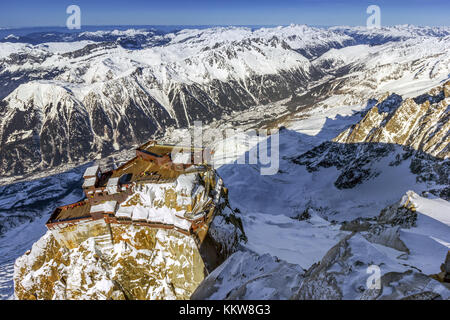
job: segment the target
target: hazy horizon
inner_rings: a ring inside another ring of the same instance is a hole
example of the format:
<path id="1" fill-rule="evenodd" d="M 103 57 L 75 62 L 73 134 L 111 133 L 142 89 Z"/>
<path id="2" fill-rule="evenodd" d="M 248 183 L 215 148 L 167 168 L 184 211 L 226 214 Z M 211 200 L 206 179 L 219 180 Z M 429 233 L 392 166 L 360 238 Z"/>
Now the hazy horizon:
<path id="1" fill-rule="evenodd" d="M 387 0 L 367 1 L 350 0 L 344 1 L 320 0 L 280 0 L 275 3 L 269 0 L 247 1 L 230 0 L 225 2 L 200 0 L 189 2 L 178 0 L 164 2 L 132 0 L 124 2 L 114 0 L 108 1 L 52 1 L 46 0 L 38 2 L 27 0 L 19 0 L 0 4 L 0 28 L 50 27 L 64 26 L 68 15 L 65 11 L 69 5 L 76 4 L 81 8 L 81 25 L 93 26 L 131 25 L 138 26 L 145 25 L 172 26 L 176 25 L 191 26 L 226 26 L 261 25 L 269 26 L 288 25 L 292 23 L 323 26 L 360 26 L 365 25 L 368 15 L 366 10 L 369 5 L 379 5 L 381 12 L 381 25 L 388 26 L 409 24 L 421 26 L 449 26 L 448 15 L 450 11 L 450 2 L 442 0 L 405 0 L 391 1 Z"/>
<path id="2" fill-rule="evenodd" d="M 244 24 L 149 24 L 145 25 L 139 24 L 131 24 L 91 25 L 82 25 L 80 29 L 69 29 L 64 25 L 50 25 L 28 26 L 14 26 L 0 27 L 0 30 L 9 30 L 32 29 L 41 29 L 62 28 L 69 32 L 77 33 L 78 32 L 83 32 L 83 29 L 94 28 L 133 28 L 137 29 L 139 28 L 170 27 L 174 27 L 178 28 L 182 27 L 191 28 L 202 28 L 225 27 L 236 27 L 259 28 L 267 28 L 286 27 L 292 25 L 304 25 L 309 27 L 320 28 L 345 27 L 367 27 L 364 25 L 347 25 L 343 24 L 327 25 L 318 25 L 302 23 L 288 23 L 284 24 L 272 24 L 266 25 Z M 450 25 L 421 25 L 408 23 L 404 24 L 382 25 L 381 28 L 386 27 L 398 27 L 402 26 L 425 27 L 450 27 Z"/>

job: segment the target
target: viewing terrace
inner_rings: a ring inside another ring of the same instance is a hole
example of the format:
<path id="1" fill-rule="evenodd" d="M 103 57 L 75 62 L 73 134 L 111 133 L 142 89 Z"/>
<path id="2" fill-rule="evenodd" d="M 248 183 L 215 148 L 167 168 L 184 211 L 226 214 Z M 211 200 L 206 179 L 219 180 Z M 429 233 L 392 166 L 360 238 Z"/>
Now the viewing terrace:
<path id="1" fill-rule="evenodd" d="M 121 218 L 121 211 L 116 218 L 117 209 L 133 192 L 133 186 L 140 183 L 168 183 L 175 182 L 182 173 L 205 172 L 211 169 L 206 163 L 192 165 L 197 152 L 206 153 L 204 148 L 178 148 L 174 151 L 175 146 L 158 144 L 154 141 L 150 141 L 136 149 L 136 156 L 116 169 L 102 172 L 98 164 L 87 168 L 83 176 L 84 178 L 83 189 L 87 198 L 76 203 L 56 208 L 46 224 L 49 229 L 62 227 L 69 224 L 74 224 L 78 221 L 89 219 L 93 220 L 104 218 L 109 223 L 138 223 L 155 227 L 174 228 L 183 233 L 190 233 L 190 228 L 197 229 L 206 221 L 204 214 L 194 218 L 194 213 L 185 217 L 179 217 L 168 212 L 164 214 L 159 212 L 157 221 L 150 216 L 140 220 L 137 212 L 132 212 Z M 208 210 L 213 210 L 213 206 L 207 205 Z M 151 213 L 156 214 L 157 208 Z"/>
<path id="2" fill-rule="evenodd" d="M 90 212 L 91 206 L 90 201 L 84 200 L 75 203 L 59 207 L 55 209 L 47 223 L 47 226 L 50 227 L 62 221 L 70 222 L 70 221 L 74 220 L 74 221 L 83 219 L 87 219 L 91 218 Z"/>

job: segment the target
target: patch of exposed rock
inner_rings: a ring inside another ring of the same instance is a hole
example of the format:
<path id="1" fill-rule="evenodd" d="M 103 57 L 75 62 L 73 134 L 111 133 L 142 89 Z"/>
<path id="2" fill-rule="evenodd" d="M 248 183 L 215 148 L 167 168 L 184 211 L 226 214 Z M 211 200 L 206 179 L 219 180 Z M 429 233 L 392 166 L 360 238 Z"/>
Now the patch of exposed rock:
<path id="1" fill-rule="evenodd" d="M 290 160 L 294 163 L 305 166 L 309 172 L 317 171 L 323 168 L 336 167 L 340 173 L 334 184 L 338 189 L 345 189 L 352 188 L 368 179 L 378 176 L 381 172 L 375 164 L 383 159 L 395 158 L 388 165 L 393 166 L 398 166 L 404 161 L 409 161 L 409 167 L 411 172 L 416 175 L 417 182 L 427 183 L 431 182 L 435 184 L 435 188 L 430 188 L 429 192 L 445 199 L 450 199 L 450 191 L 448 186 L 450 182 L 450 132 L 450 114 L 448 93 L 450 89 L 450 80 L 442 86 L 435 88 L 425 95 L 420 96 L 414 99 L 403 99 L 399 96 L 394 94 L 387 94 L 376 104 L 363 114 L 362 119 L 356 124 L 349 127 L 331 141 L 327 141 L 303 154 Z"/>
<path id="2" fill-rule="evenodd" d="M 293 295 L 291 299 L 426 299 L 448 299 L 450 295 L 450 290 L 440 283 L 432 278 L 398 263 L 387 256 L 376 246 L 368 241 L 358 233 L 353 233 L 342 240 L 336 245 L 330 249 L 320 262 L 313 265 L 305 274 L 305 279 L 302 283 L 297 293 Z M 380 278 L 369 277 L 376 274 L 378 267 Z"/>
<path id="3" fill-rule="evenodd" d="M 403 100 L 395 94 L 384 97 L 380 102 L 370 109 L 359 123 L 350 127 L 336 137 L 333 141 L 343 143 L 356 143 L 371 142 L 395 144 L 411 147 L 413 149 L 424 152 L 438 158 L 445 158 L 449 156 L 448 144 L 450 140 L 449 132 L 450 128 L 448 104 L 448 96 L 444 93 L 449 91 L 450 87 L 450 80 L 442 86 L 435 88 L 425 95 L 426 99 L 421 96 L 411 99 L 410 98 Z"/>
<path id="4" fill-rule="evenodd" d="M 74 248 L 69 249 L 57 240 L 51 231 L 47 232 L 30 250 L 16 260 L 14 271 L 14 285 L 16 299 L 80 299 L 84 300 L 113 299 L 137 299 L 141 300 L 156 299 L 188 299 L 207 275 L 238 249 L 240 241 L 245 241 L 241 220 L 229 207 L 226 198 L 219 205 L 203 242 L 199 243 L 192 237 L 171 229 L 155 228 L 141 225 L 125 224 L 111 224 L 110 228 L 112 243 L 105 241 L 104 236 L 89 237 Z"/>
<path id="5" fill-rule="evenodd" d="M 172 230 L 149 228 L 145 226 L 119 225 L 111 227 L 115 241 L 113 247 L 106 247 L 96 242 L 95 238 L 89 238 L 76 248 L 69 250 L 59 244 L 49 230 L 25 255 L 16 259 L 14 276 L 15 294 L 18 299 L 188 299 L 208 273 L 206 264 L 212 261 L 205 261 L 205 253 L 197 245 L 193 238 Z M 211 238 L 216 245 L 221 244 L 226 254 L 236 249 L 236 242 L 224 243 L 212 233 Z M 234 234 L 240 233 L 235 228 L 223 226 L 221 236 L 227 235 L 226 239 L 235 239 Z M 234 232 L 226 234 L 227 230 Z M 227 257 L 223 255 L 222 261 Z"/>
<path id="6" fill-rule="evenodd" d="M 378 218 L 378 223 L 383 224 L 388 224 L 392 226 L 398 226 L 404 228 L 410 228 L 416 226 L 417 215 L 415 207 L 410 198 L 414 193 L 413 191 L 408 191 L 402 198 L 400 201 L 389 206 L 382 210 Z"/>
<path id="7" fill-rule="evenodd" d="M 408 254 L 411 252 L 400 238 L 400 228 L 408 229 L 416 226 L 417 216 L 416 209 L 410 198 L 413 193 L 412 191 L 408 191 L 402 198 L 401 200 L 382 209 L 378 217 L 374 218 L 360 218 L 350 221 L 344 222 L 341 227 L 341 230 L 355 232 L 361 232 L 368 241 L 386 246 Z"/>

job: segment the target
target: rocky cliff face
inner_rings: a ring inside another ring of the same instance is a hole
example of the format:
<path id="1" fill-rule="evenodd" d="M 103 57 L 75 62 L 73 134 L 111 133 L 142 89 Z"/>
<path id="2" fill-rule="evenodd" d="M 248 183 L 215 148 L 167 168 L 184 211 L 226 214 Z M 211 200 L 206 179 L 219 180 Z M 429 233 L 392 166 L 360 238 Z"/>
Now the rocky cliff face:
<path id="1" fill-rule="evenodd" d="M 227 255 L 236 250 L 237 242 L 228 243 L 230 238 L 239 241 L 241 233 L 238 227 L 222 225 L 222 235 L 228 238 L 215 238 L 216 232 L 212 232 L 210 241 L 214 241 L 214 245 L 206 249 L 198 247 L 195 241 L 190 237 L 174 231 L 129 225 L 130 226 L 113 226 L 112 231 L 115 242 L 112 247 L 105 247 L 92 238 L 88 238 L 77 247 L 70 250 L 60 244 L 49 231 L 24 255 L 16 260 L 14 277 L 15 295 L 18 299 L 188 299 L 210 270 L 211 266 L 226 259 Z M 223 230 L 232 231 L 226 235 Z M 209 251 L 218 249 L 218 253 Z"/>
<path id="2" fill-rule="evenodd" d="M 368 111 L 360 122 L 352 126 L 333 139 L 334 142 L 350 144 L 351 143 L 387 143 L 400 145 L 424 152 L 435 157 L 445 159 L 450 155 L 449 142 L 450 123 L 449 119 L 450 115 L 448 108 L 450 93 L 450 80 L 440 87 L 436 87 L 428 93 L 417 97 L 403 100 L 400 96 L 395 94 L 383 96 L 377 104 Z"/>
<path id="3" fill-rule="evenodd" d="M 246 239 L 240 219 L 230 208 L 225 194 L 218 201 L 212 220 L 208 220 L 195 234 L 187 234 L 172 229 L 152 227 L 129 222 L 128 224 L 107 223 L 102 219 L 80 223 L 50 230 L 27 252 L 15 262 L 14 280 L 15 296 L 19 299 L 188 299 L 205 277 L 238 248 L 240 242 Z M 167 210 L 167 215 L 178 206 L 173 204 L 179 199 L 186 205 L 190 201 L 180 186 L 172 188 L 166 184 L 165 187 L 144 185 L 136 190 L 123 205 L 129 210 L 139 206 L 139 212 L 144 212 L 148 206 L 158 206 L 159 211 Z M 193 190 L 196 180 L 190 180 L 191 184 L 184 183 L 182 187 Z M 149 203 L 150 198 L 155 201 Z"/>
<path id="4" fill-rule="evenodd" d="M 450 140 L 449 99 L 450 81 L 443 85 L 435 88 L 428 93 L 417 97 L 403 100 L 401 96 L 394 94 L 386 94 L 368 110 L 361 114 L 362 119 L 342 132 L 336 137 L 330 141 L 325 142 L 300 156 L 292 159 L 294 163 L 305 165 L 308 171 L 313 172 L 321 168 L 336 167 L 341 173 L 334 183 L 337 188 L 344 189 L 352 188 L 366 180 L 378 176 L 382 170 L 375 161 L 389 161 L 389 166 L 398 166 L 408 160 L 411 172 L 417 175 L 417 182 L 425 182 L 436 183 L 429 191 L 446 199 L 449 199 L 449 157 L 450 153 L 449 144 Z"/>
<path id="5" fill-rule="evenodd" d="M 352 232 L 330 249 L 320 262 L 313 265 L 304 275 L 305 279 L 302 283 L 298 292 L 292 298 L 297 299 L 424 299 L 450 299 L 450 287 L 444 283 L 442 275 L 431 274 L 427 271 L 429 267 L 425 261 L 419 262 L 412 257 L 420 251 L 435 250 L 434 255 L 445 257 L 448 248 L 444 245 L 438 249 L 425 241 L 430 236 L 438 238 L 448 237 L 448 219 L 445 212 L 449 207 L 447 202 L 443 202 L 444 207 L 437 207 L 433 209 L 425 200 L 412 191 L 408 191 L 401 200 L 383 209 L 375 219 L 358 219 L 342 224 L 341 229 Z M 364 283 L 368 273 L 373 274 L 376 267 L 379 272 L 379 277 L 376 281 Z M 386 255 L 386 250 L 392 250 L 394 254 Z M 417 236 L 411 238 L 412 233 Z"/>
<path id="6" fill-rule="evenodd" d="M 398 299 L 415 300 L 449 299 L 450 291 L 446 286 L 420 272 L 406 268 L 389 259 L 375 246 L 366 240 L 359 234 L 352 234 L 340 242 L 329 251 L 320 262 L 311 267 L 305 274 L 305 279 L 302 283 L 298 292 L 291 298 L 304 300 L 317 299 L 323 300 L 328 299 L 336 300 L 345 299 L 370 300 L 394 300 Z M 369 266 L 377 266 L 382 265 L 383 271 L 378 281 L 379 287 L 374 280 L 373 287 L 366 285 L 367 274 L 372 272 Z"/>
<path id="7" fill-rule="evenodd" d="M 429 236 L 445 242 L 448 237 L 448 219 L 446 215 L 449 205 L 445 202 L 433 209 L 431 205 L 434 200 L 427 200 L 409 190 L 399 201 L 385 208 L 374 218 L 360 218 L 340 224 L 341 230 L 346 232 L 345 236 L 326 252 L 322 258 L 305 270 L 298 265 L 292 264 L 267 254 L 261 255 L 247 251 L 236 252 L 201 283 L 192 296 L 196 299 L 270 299 L 335 300 L 347 299 L 360 300 L 394 300 L 398 299 L 417 300 L 450 299 L 450 286 L 444 282 L 445 268 L 442 263 L 442 273 L 434 274 L 429 270 L 440 270 L 436 267 L 444 260 L 448 249 L 444 242 L 437 246 L 428 242 Z M 431 251 L 429 260 L 423 258 L 427 251 Z M 313 224 L 311 217 L 303 217 L 307 221 Z M 417 255 L 423 256 L 417 260 Z M 297 249 L 304 250 L 304 246 Z"/>
<path id="8" fill-rule="evenodd" d="M 15 262 L 15 295 L 21 299 L 156 299 L 160 298 L 277 299 L 299 298 L 304 299 L 449 299 L 449 287 L 440 283 L 446 274 L 436 276 L 448 250 L 449 237 L 448 204 L 449 194 L 448 123 L 449 84 L 440 80 L 448 78 L 448 35 L 440 33 L 431 39 L 405 35 L 411 40 L 377 46 L 361 46 L 332 50 L 311 62 L 300 56 L 315 58 L 331 47 L 340 48 L 357 36 L 365 43 L 395 41 L 394 37 L 336 30 L 352 36 L 325 40 L 321 36 L 335 37 L 335 32 L 322 34 L 316 30 L 289 28 L 266 29 L 254 35 L 248 30 L 243 33 L 225 29 L 181 32 L 166 40 L 169 48 L 126 52 L 118 45 L 90 45 L 66 54 L 45 54 L 37 60 L 31 55 L 14 56 L 14 68 L 23 61 L 32 74 L 32 61 L 39 61 L 42 73 L 50 66 L 63 66 L 74 59 L 73 69 L 56 68 L 51 82 L 36 82 L 16 88 L 14 83 L 6 85 L 9 97 L 0 102 L 2 150 L 8 151 L 1 161 L 7 173 L 24 172 L 41 164 L 50 165 L 96 156 L 94 149 L 105 155 L 126 143 L 123 138 L 133 141 L 171 125 L 186 125 L 202 117 L 216 117 L 226 112 L 288 96 L 295 90 L 289 105 L 294 109 L 303 104 L 303 98 L 316 107 L 315 100 L 329 97 L 312 112 L 301 113 L 299 122 L 280 132 L 280 171 L 273 176 L 259 176 L 257 165 L 239 166 L 227 162 L 220 173 L 230 188 L 230 201 L 243 215 L 234 212 L 225 201 L 216 213 L 203 246 L 178 232 L 132 225 L 93 229 L 91 234 L 76 230 L 77 240 L 70 249 L 50 232 Z M 21 229 L 31 217 L 50 211 L 49 202 L 60 205 L 80 199 L 70 172 L 63 178 L 50 178 L 3 187 L 0 208 L 8 215 L 0 216 L 5 226 L 0 232 L 10 231 L 0 247 L 4 248 L 33 227 Z M 16 257 L 29 248 L 28 237 L 14 250 L 3 249 L 0 264 L 7 260 L 9 268 Z M 380 266 L 382 289 L 367 289 L 368 268 L 373 265 Z M 303 80 L 315 78 L 316 72 L 331 78 L 303 94 Z M 170 61 L 159 61 L 166 49 L 172 53 L 188 53 Z M 347 105 L 362 104 L 372 97 L 363 112 L 354 114 Z M 410 93 L 434 86 L 442 84 L 423 96 Z M 232 124 L 238 126 L 247 120 L 239 112 Z M 244 250 L 236 252 L 239 243 L 249 236 Z M 10 297 L 12 291 L 4 291 L 0 282 L 0 297 Z M 379 96 L 386 88 L 398 93 Z M 12 71 L 3 63 L 2 75 Z M 104 241 L 106 231 L 114 242 Z M 84 128 L 82 137 L 76 127 Z M 240 64 L 257 60 L 257 64 Z M 1 264 L 0 276 L 6 272 Z"/>
<path id="9" fill-rule="evenodd" d="M 237 40 L 224 40 L 215 42 L 216 32 L 183 38 L 181 34 L 164 47 L 152 47 L 140 50 L 130 51 L 118 45 L 87 45 L 82 49 L 61 53 L 34 48 L 23 53 L 27 61 L 36 55 L 38 61 L 32 61 L 31 65 L 8 56 L 3 62 L 7 70 L 21 68 L 22 75 L 37 69 L 46 74 L 37 81 L 31 81 L 19 86 L 0 102 L 0 146 L 3 151 L 0 157 L 0 171 L 6 174 L 19 175 L 41 168 L 58 166 L 66 162 L 75 163 L 93 158 L 98 154 L 105 156 L 115 151 L 141 143 L 162 132 L 170 126 L 188 127 L 196 120 L 207 122 L 219 118 L 224 114 L 287 98 L 295 91 L 307 87 L 307 82 L 321 75 L 305 57 L 295 51 L 282 39 L 253 38 L 246 30 L 228 30 Z M 52 66 L 54 76 L 50 76 L 46 68 Z M 4 69 L 3 77 L 10 77 Z M 42 81 L 51 77 L 53 81 Z M 284 57 L 278 60 L 273 57 Z"/>
<path id="10" fill-rule="evenodd" d="M 254 187 L 250 196 L 234 192 L 232 200 L 248 213 L 243 218 L 249 240 L 246 246 L 258 252 L 238 252 L 206 278 L 193 295 L 203 298 L 240 299 L 256 299 L 266 297 L 288 299 L 450 299 L 450 288 L 445 281 L 444 262 L 447 255 L 450 231 L 448 192 L 449 181 L 448 160 L 448 81 L 425 94 L 409 99 L 396 94 L 387 94 L 376 101 L 369 101 L 368 107 L 348 118 L 336 116 L 331 111 L 315 140 L 322 135 L 331 139 L 307 151 L 311 142 L 312 122 L 302 121 L 296 126 L 301 130 L 306 128 L 307 136 L 287 129 L 280 131 L 280 172 L 274 176 L 258 178 L 249 170 L 232 167 L 226 168 L 229 177 L 242 177 L 263 187 Z M 337 239 L 320 255 L 307 262 L 303 259 L 311 254 L 308 250 L 325 235 L 329 239 Z M 266 245 L 260 237 L 259 230 L 272 230 L 274 235 Z M 261 207 L 259 198 L 250 206 L 253 194 L 263 194 L 270 199 Z M 308 228 L 319 223 L 318 215 L 322 218 L 320 231 L 315 231 L 311 237 L 306 236 Z M 303 271 L 286 262 L 295 262 L 307 271 Z M 239 185 L 230 183 L 230 191 L 235 187 L 240 192 Z M 265 256 L 264 252 L 271 252 L 273 260 Z M 253 268 L 253 261 L 258 261 L 259 269 Z M 295 260 L 292 256 L 298 251 L 301 256 Z M 293 250 L 287 254 L 282 251 L 288 248 Z M 280 218 L 280 212 L 290 217 Z M 247 268 L 243 260 L 250 261 Z M 235 274 L 242 274 L 241 280 Z M 326 220 L 330 225 L 322 224 Z"/>
<path id="11" fill-rule="evenodd" d="M 30 251 L 16 261 L 15 270 L 15 294 L 18 299 L 188 299 L 205 276 L 206 271 L 205 264 L 193 239 L 177 232 L 154 228 L 131 226 L 111 228 L 116 242 L 112 248 L 100 248 L 93 238 L 88 239 L 75 249 L 69 250 L 58 243 L 50 231 L 36 243 Z"/>

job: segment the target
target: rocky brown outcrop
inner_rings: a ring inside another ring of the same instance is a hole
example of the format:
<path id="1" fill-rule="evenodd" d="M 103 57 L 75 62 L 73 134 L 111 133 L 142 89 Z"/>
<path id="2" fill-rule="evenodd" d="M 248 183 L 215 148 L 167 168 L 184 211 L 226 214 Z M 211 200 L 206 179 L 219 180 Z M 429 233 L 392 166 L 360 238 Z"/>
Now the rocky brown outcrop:
<path id="1" fill-rule="evenodd" d="M 196 229 L 182 232 L 175 228 L 169 228 L 168 224 L 147 224 L 139 220 L 131 220 L 120 223 L 107 221 L 103 219 L 90 220 L 86 219 L 75 224 L 73 219 L 56 228 L 52 228 L 27 252 L 16 260 L 14 270 L 14 288 L 16 298 L 21 299 L 188 299 L 205 277 L 239 248 L 239 243 L 246 240 L 240 219 L 229 205 L 226 192 L 222 188 L 222 184 L 218 183 L 219 189 L 215 189 L 215 207 L 209 211 L 205 223 Z M 170 208 L 176 207 L 179 198 L 185 205 L 189 197 L 197 199 L 197 193 L 191 194 L 186 189 L 198 187 L 198 190 L 205 190 L 198 179 L 188 179 L 179 184 L 147 184 L 136 189 L 124 205 L 134 210 L 133 206 L 140 210 L 160 208 L 167 209 L 166 215 L 171 215 Z M 183 214 L 188 209 L 179 209 L 177 214 Z M 212 200 L 208 192 L 204 198 Z M 198 210 L 206 210 L 204 206 Z M 169 197 L 173 201 L 166 201 Z"/>
<path id="2" fill-rule="evenodd" d="M 193 238 L 172 230 L 150 228 L 145 226 L 119 225 L 111 227 L 115 245 L 110 247 L 102 245 L 97 239 L 89 238 L 76 248 L 70 250 L 60 245 L 49 231 L 24 255 L 16 260 L 14 278 L 16 298 L 21 299 L 188 299 L 208 273 L 210 266 L 215 264 L 210 259 L 223 261 L 228 257 L 206 251 L 198 247 Z M 215 242 L 226 246 L 222 239 L 212 237 Z M 234 234 L 227 234 L 229 238 L 234 238 Z M 229 229 L 239 233 L 230 226 Z M 229 251 L 236 250 L 229 247 Z"/>
<path id="3" fill-rule="evenodd" d="M 443 86 L 435 88 L 427 94 L 425 99 L 421 96 L 414 99 L 407 99 L 403 100 L 397 95 L 385 95 L 378 104 L 371 108 L 360 122 L 352 126 L 337 136 L 333 141 L 346 144 L 355 143 L 384 143 L 395 144 L 415 149 L 426 153 L 438 158 L 447 158 L 450 154 L 450 150 L 448 146 L 450 139 L 449 133 L 450 127 L 448 104 L 446 98 L 450 89 L 450 81 L 447 81 Z"/>
<path id="4" fill-rule="evenodd" d="M 292 296 L 292 299 L 365 299 L 448 299 L 450 292 L 447 288 L 432 278 L 418 271 L 404 267 L 387 257 L 375 246 L 357 233 L 352 233 L 330 249 L 320 262 L 313 265 L 304 275 L 305 279 L 301 284 L 298 292 Z M 369 278 L 376 275 L 376 270 L 379 270 L 379 277 Z"/>
<path id="5" fill-rule="evenodd" d="M 450 110 L 448 106 L 449 102 L 444 93 L 450 89 L 450 80 L 443 85 L 432 90 L 427 95 L 405 100 L 395 94 L 387 94 L 377 103 L 364 113 L 362 119 L 342 132 L 334 139 L 323 143 L 305 153 L 291 159 L 296 164 L 305 165 L 307 170 L 311 172 L 320 170 L 322 168 L 336 167 L 340 173 L 334 184 L 339 189 L 353 188 L 367 180 L 378 176 L 381 172 L 376 163 L 391 156 L 395 159 L 389 161 L 389 166 L 398 166 L 404 161 L 409 161 L 410 171 L 416 175 L 417 182 L 435 182 L 437 187 L 428 191 L 444 199 L 449 199 L 450 155 Z"/>

